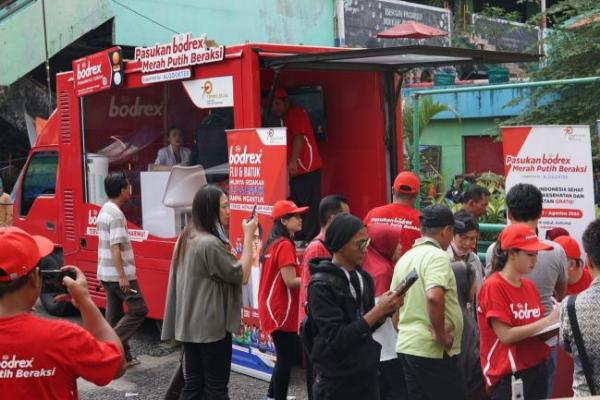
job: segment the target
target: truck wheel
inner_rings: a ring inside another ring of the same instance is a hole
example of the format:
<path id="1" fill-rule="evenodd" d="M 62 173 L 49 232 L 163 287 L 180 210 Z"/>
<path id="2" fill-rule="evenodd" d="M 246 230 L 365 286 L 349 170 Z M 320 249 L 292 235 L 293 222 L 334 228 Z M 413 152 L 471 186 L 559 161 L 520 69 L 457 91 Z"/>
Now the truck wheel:
<path id="1" fill-rule="evenodd" d="M 74 314 L 76 309 L 70 302 L 55 302 L 54 297 L 57 293 L 46 293 L 42 292 L 40 295 L 40 301 L 48 313 L 55 316 L 66 316 Z M 61 256 L 57 254 L 52 254 L 40 260 L 39 266 L 40 270 L 47 270 L 60 269 L 63 265 Z"/>

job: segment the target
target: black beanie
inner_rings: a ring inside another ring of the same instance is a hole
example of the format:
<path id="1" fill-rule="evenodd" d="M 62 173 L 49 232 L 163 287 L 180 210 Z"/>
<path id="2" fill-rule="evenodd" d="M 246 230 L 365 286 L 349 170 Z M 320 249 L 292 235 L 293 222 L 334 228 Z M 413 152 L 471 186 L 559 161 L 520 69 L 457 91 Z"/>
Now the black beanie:
<path id="1" fill-rule="evenodd" d="M 361 220 L 351 214 L 343 213 L 335 216 L 326 231 L 325 236 L 324 243 L 327 249 L 332 253 L 336 252 L 349 242 L 352 237 L 365 226 Z"/>

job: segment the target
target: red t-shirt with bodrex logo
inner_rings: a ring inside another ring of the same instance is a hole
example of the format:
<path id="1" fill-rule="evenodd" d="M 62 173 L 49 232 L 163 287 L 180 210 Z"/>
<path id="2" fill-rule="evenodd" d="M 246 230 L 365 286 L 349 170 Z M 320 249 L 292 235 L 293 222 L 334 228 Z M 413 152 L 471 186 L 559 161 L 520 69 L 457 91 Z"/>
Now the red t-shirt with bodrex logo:
<path id="1" fill-rule="evenodd" d="M 402 255 L 412 248 L 416 239 L 421 238 L 420 228 L 419 211 L 406 205 L 393 203 L 378 207 L 369 211 L 363 221 L 365 225 L 374 224 L 385 224 L 397 227 L 402 228 L 403 232 L 401 241 L 402 249 L 401 253 Z"/>
<path id="2" fill-rule="evenodd" d="M 528 325 L 544 317 L 544 309 L 535 285 L 529 279 L 521 278 L 521 287 L 515 287 L 505 280 L 497 271 L 491 275 L 483 284 L 478 295 L 478 322 L 480 330 L 480 360 L 485 381 L 488 388 L 494 385 L 504 376 L 536 366 L 545 360 L 549 354 L 549 348 L 539 336 L 534 336 L 510 345 L 500 342 L 491 326 L 491 319 L 496 319 L 512 327 Z"/>
<path id="3" fill-rule="evenodd" d="M 304 135 L 304 140 L 297 163 L 298 167 L 298 175 L 300 175 L 315 171 L 322 167 L 322 161 L 320 157 L 316 141 L 310 120 L 305 110 L 297 105 L 291 105 L 283 119 L 284 124 L 287 129 L 287 141 L 288 161 L 291 157 L 292 149 L 292 145 L 294 138 L 300 135 Z"/>
<path id="4" fill-rule="evenodd" d="M 0 318 L 0 399 L 22 399 L 51 400 L 78 399 L 76 379 L 81 377 L 99 386 L 106 385 L 111 381 L 122 364 L 122 354 L 116 343 L 98 341 L 86 330 L 70 322 L 59 320 L 50 320 L 27 314 L 22 314 L 8 318 Z"/>
<path id="5" fill-rule="evenodd" d="M 260 319 L 260 328 L 262 332 L 269 334 L 276 330 L 287 332 L 296 332 L 298 328 L 298 304 L 299 290 L 287 288 L 281 273 L 281 268 L 293 266 L 296 272 L 296 276 L 300 276 L 295 247 L 291 241 L 283 238 L 273 242 L 267 251 L 261 271 L 258 298 L 258 307 Z"/>

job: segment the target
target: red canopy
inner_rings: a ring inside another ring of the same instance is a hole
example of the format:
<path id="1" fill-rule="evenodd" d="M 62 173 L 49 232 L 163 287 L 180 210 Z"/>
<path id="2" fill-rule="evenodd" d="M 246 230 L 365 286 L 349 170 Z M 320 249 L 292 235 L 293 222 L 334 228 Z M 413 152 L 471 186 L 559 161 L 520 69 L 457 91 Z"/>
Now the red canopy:
<path id="1" fill-rule="evenodd" d="M 393 27 L 378 33 L 377 36 L 381 38 L 398 38 L 421 39 L 434 37 L 445 36 L 449 33 L 415 21 L 405 21 Z"/>

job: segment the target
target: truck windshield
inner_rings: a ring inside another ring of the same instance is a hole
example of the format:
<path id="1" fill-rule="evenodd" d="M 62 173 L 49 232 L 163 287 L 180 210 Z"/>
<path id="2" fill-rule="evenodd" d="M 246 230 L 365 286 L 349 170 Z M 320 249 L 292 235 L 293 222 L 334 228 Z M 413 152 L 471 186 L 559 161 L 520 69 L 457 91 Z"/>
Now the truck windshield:
<path id="1" fill-rule="evenodd" d="M 165 238 L 175 237 L 185 223 L 195 191 L 206 182 L 225 185 L 228 178 L 226 134 L 224 130 L 233 128 L 233 107 L 202 109 L 195 106 L 180 81 L 139 88 L 112 90 L 84 97 L 82 103 L 85 158 L 86 162 L 86 201 L 100 207 L 107 201 L 102 182 L 109 172 L 124 171 L 133 187 L 133 196 L 123 210 L 128 220 L 150 234 Z"/>
<path id="2" fill-rule="evenodd" d="M 51 151 L 41 151 L 33 154 L 28 165 L 22 181 L 21 199 L 20 203 L 19 212 L 21 216 L 26 216 L 36 198 L 42 195 L 54 195 L 55 191 L 58 160 L 58 156 L 57 152 Z"/>

